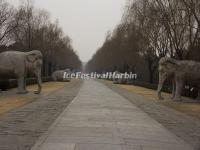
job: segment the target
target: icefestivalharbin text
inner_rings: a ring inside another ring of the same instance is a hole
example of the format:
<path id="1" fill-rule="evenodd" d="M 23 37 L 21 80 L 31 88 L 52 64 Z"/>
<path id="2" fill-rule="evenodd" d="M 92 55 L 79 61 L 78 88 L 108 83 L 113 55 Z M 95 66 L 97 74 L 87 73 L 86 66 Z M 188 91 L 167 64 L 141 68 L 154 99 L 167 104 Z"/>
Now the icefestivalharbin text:
<path id="1" fill-rule="evenodd" d="M 77 73 L 70 73 L 64 72 L 63 77 L 65 79 L 74 78 L 89 79 L 137 79 L 137 74 L 133 74 L 132 72 L 128 73 L 127 72 L 123 73 L 108 72 L 106 73 L 100 74 L 95 72 L 89 73 L 75 72 Z"/>

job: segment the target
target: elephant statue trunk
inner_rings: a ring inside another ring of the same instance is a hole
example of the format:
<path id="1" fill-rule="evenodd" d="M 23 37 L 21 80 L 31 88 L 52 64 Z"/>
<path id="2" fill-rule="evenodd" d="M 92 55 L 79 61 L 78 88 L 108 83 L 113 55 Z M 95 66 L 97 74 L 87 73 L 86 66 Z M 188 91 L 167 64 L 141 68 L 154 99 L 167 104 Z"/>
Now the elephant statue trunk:
<path id="1" fill-rule="evenodd" d="M 170 77 L 173 78 L 175 70 L 174 65 L 176 64 L 176 60 L 172 59 L 173 58 L 164 57 L 160 59 L 159 64 L 159 69 L 158 67 L 159 75 L 159 80 L 158 87 L 157 91 L 158 97 L 160 100 L 164 99 L 161 95 L 161 91 L 163 87 L 165 80 Z M 174 92 L 174 81 L 173 83 L 173 94 Z"/>
<path id="2" fill-rule="evenodd" d="M 40 84 L 42 84 L 41 75 L 41 70 L 39 70 L 34 74 L 36 74 L 38 86 L 38 90 L 33 93 L 38 94 L 40 93 L 42 89 L 42 85 Z"/>

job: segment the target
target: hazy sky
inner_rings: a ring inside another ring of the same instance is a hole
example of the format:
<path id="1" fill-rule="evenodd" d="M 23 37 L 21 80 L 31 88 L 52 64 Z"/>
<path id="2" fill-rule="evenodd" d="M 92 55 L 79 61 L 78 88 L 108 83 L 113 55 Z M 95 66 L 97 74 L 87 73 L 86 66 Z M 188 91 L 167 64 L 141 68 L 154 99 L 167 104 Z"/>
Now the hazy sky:
<path id="1" fill-rule="evenodd" d="M 82 61 L 85 62 L 89 60 L 95 52 L 103 43 L 105 39 L 106 34 L 108 30 L 113 30 L 116 25 L 120 22 L 126 0 L 35 0 L 34 3 L 36 7 L 43 8 L 49 11 L 53 20 L 58 19 L 60 24 L 63 29 L 64 33 L 70 36 L 73 42 L 73 46 L 75 50 L 79 56 Z M 7 0 L 11 2 L 16 3 L 18 2 L 15 0 Z"/>

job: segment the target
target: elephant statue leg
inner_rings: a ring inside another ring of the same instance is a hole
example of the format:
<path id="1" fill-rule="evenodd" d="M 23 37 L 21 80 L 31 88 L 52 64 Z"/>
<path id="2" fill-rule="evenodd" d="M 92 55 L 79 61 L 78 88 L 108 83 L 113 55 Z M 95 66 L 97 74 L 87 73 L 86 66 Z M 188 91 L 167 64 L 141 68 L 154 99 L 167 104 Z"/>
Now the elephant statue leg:
<path id="1" fill-rule="evenodd" d="M 28 90 L 26 88 L 26 79 L 24 79 L 24 90 L 27 94 L 28 92 Z"/>
<path id="2" fill-rule="evenodd" d="M 171 99 L 174 99 L 176 90 L 176 83 L 174 77 L 172 80 L 172 95 Z"/>
<path id="3" fill-rule="evenodd" d="M 162 100 L 164 99 L 161 95 L 161 91 L 164 83 L 166 79 L 166 75 L 165 75 L 161 73 L 159 73 L 159 82 L 157 91 L 158 97 L 161 101 Z"/>
<path id="4" fill-rule="evenodd" d="M 184 84 L 182 79 L 178 78 L 177 80 L 176 78 L 176 89 L 175 96 L 174 100 L 177 101 L 181 101 L 181 95 L 182 89 Z"/>
<path id="5" fill-rule="evenodd" d="M 42 85 L 41 75 L 41 71 L 36 71 L 35 74 L 37 78 L 38 86 L 38 90 L 33 93 L 38 94 L 40 94 L 42 89 L 41 83 Z"/>
<path id="6" fill-rule="evenodd" d="M 200 100 L 200 87 L 198 85 L 198 97 L 197 95 L 196 100 Z"/>
<path id="7" fill-rule="evenodd" d="M 26 94 L 27 92 L 24 88 L 24 76 L 20 76 L 19 78 L 18 76 L 18 90 L 17 94 Z"/>

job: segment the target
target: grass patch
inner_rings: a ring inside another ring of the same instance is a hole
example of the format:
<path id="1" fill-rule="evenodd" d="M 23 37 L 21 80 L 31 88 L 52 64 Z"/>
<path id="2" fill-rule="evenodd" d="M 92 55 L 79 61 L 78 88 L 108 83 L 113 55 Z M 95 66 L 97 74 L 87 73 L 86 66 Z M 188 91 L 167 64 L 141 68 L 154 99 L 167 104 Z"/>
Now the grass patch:
<path id="1" fill-rule="evenodd" d="M 35 98 L 29 97 L 17 96 L 11 95 L 13 96 L 1 96 L 0 99 L 0 115 L 1 115 L 14 109 L 25 105 L 26 104 L 31 102 L 35 100 Z"/>
<path id="2" fill-rule="evenodd" d="M 66 82 L 46 82 L 42 84 L 42 92 L 50 92 L 54 91 L 63 87 L 68 83 Z M 33 84 L 35 85 L 31 85 L 27 87 L 27 89 L 29 92 L 33 92 L 33 91 L 37 90 L 37 84 Z"/>
<path id="3" fill-rule="evenodd" d="M 162 101 L 164 102 L 160 102 L 162 103 L 166 106 L 167 106 L 181 112 L 185 113 L 198 119 L 200 119 L 200 103 L 186 103 L 182 102 L 166 101 Z"/>
<path id="4" fill-rule="evenodd" d="M 1 95 L 0 96 L 0 115 L 1 115 L 15 109 L 23 106 L 27 104 L 32 102 L 41 97 L 41 95 L 36 95 L 32 93 L 36 90 L 37 90 L 37 84 L 33 85 L 27 86 L 27 91 L 28 89 L 29 93 L 24 95 L 14 94 L 16 93 L 16 89 L 12 89 L 8 91 Z M 42 93 L 47 94 L 49 93 L 57 90 L 64 87 L 67 84 L 71 84 L 68 82 L 46 82 L 42 84 Z M 73 82 L 72 80 L 71 82 Z"/>

